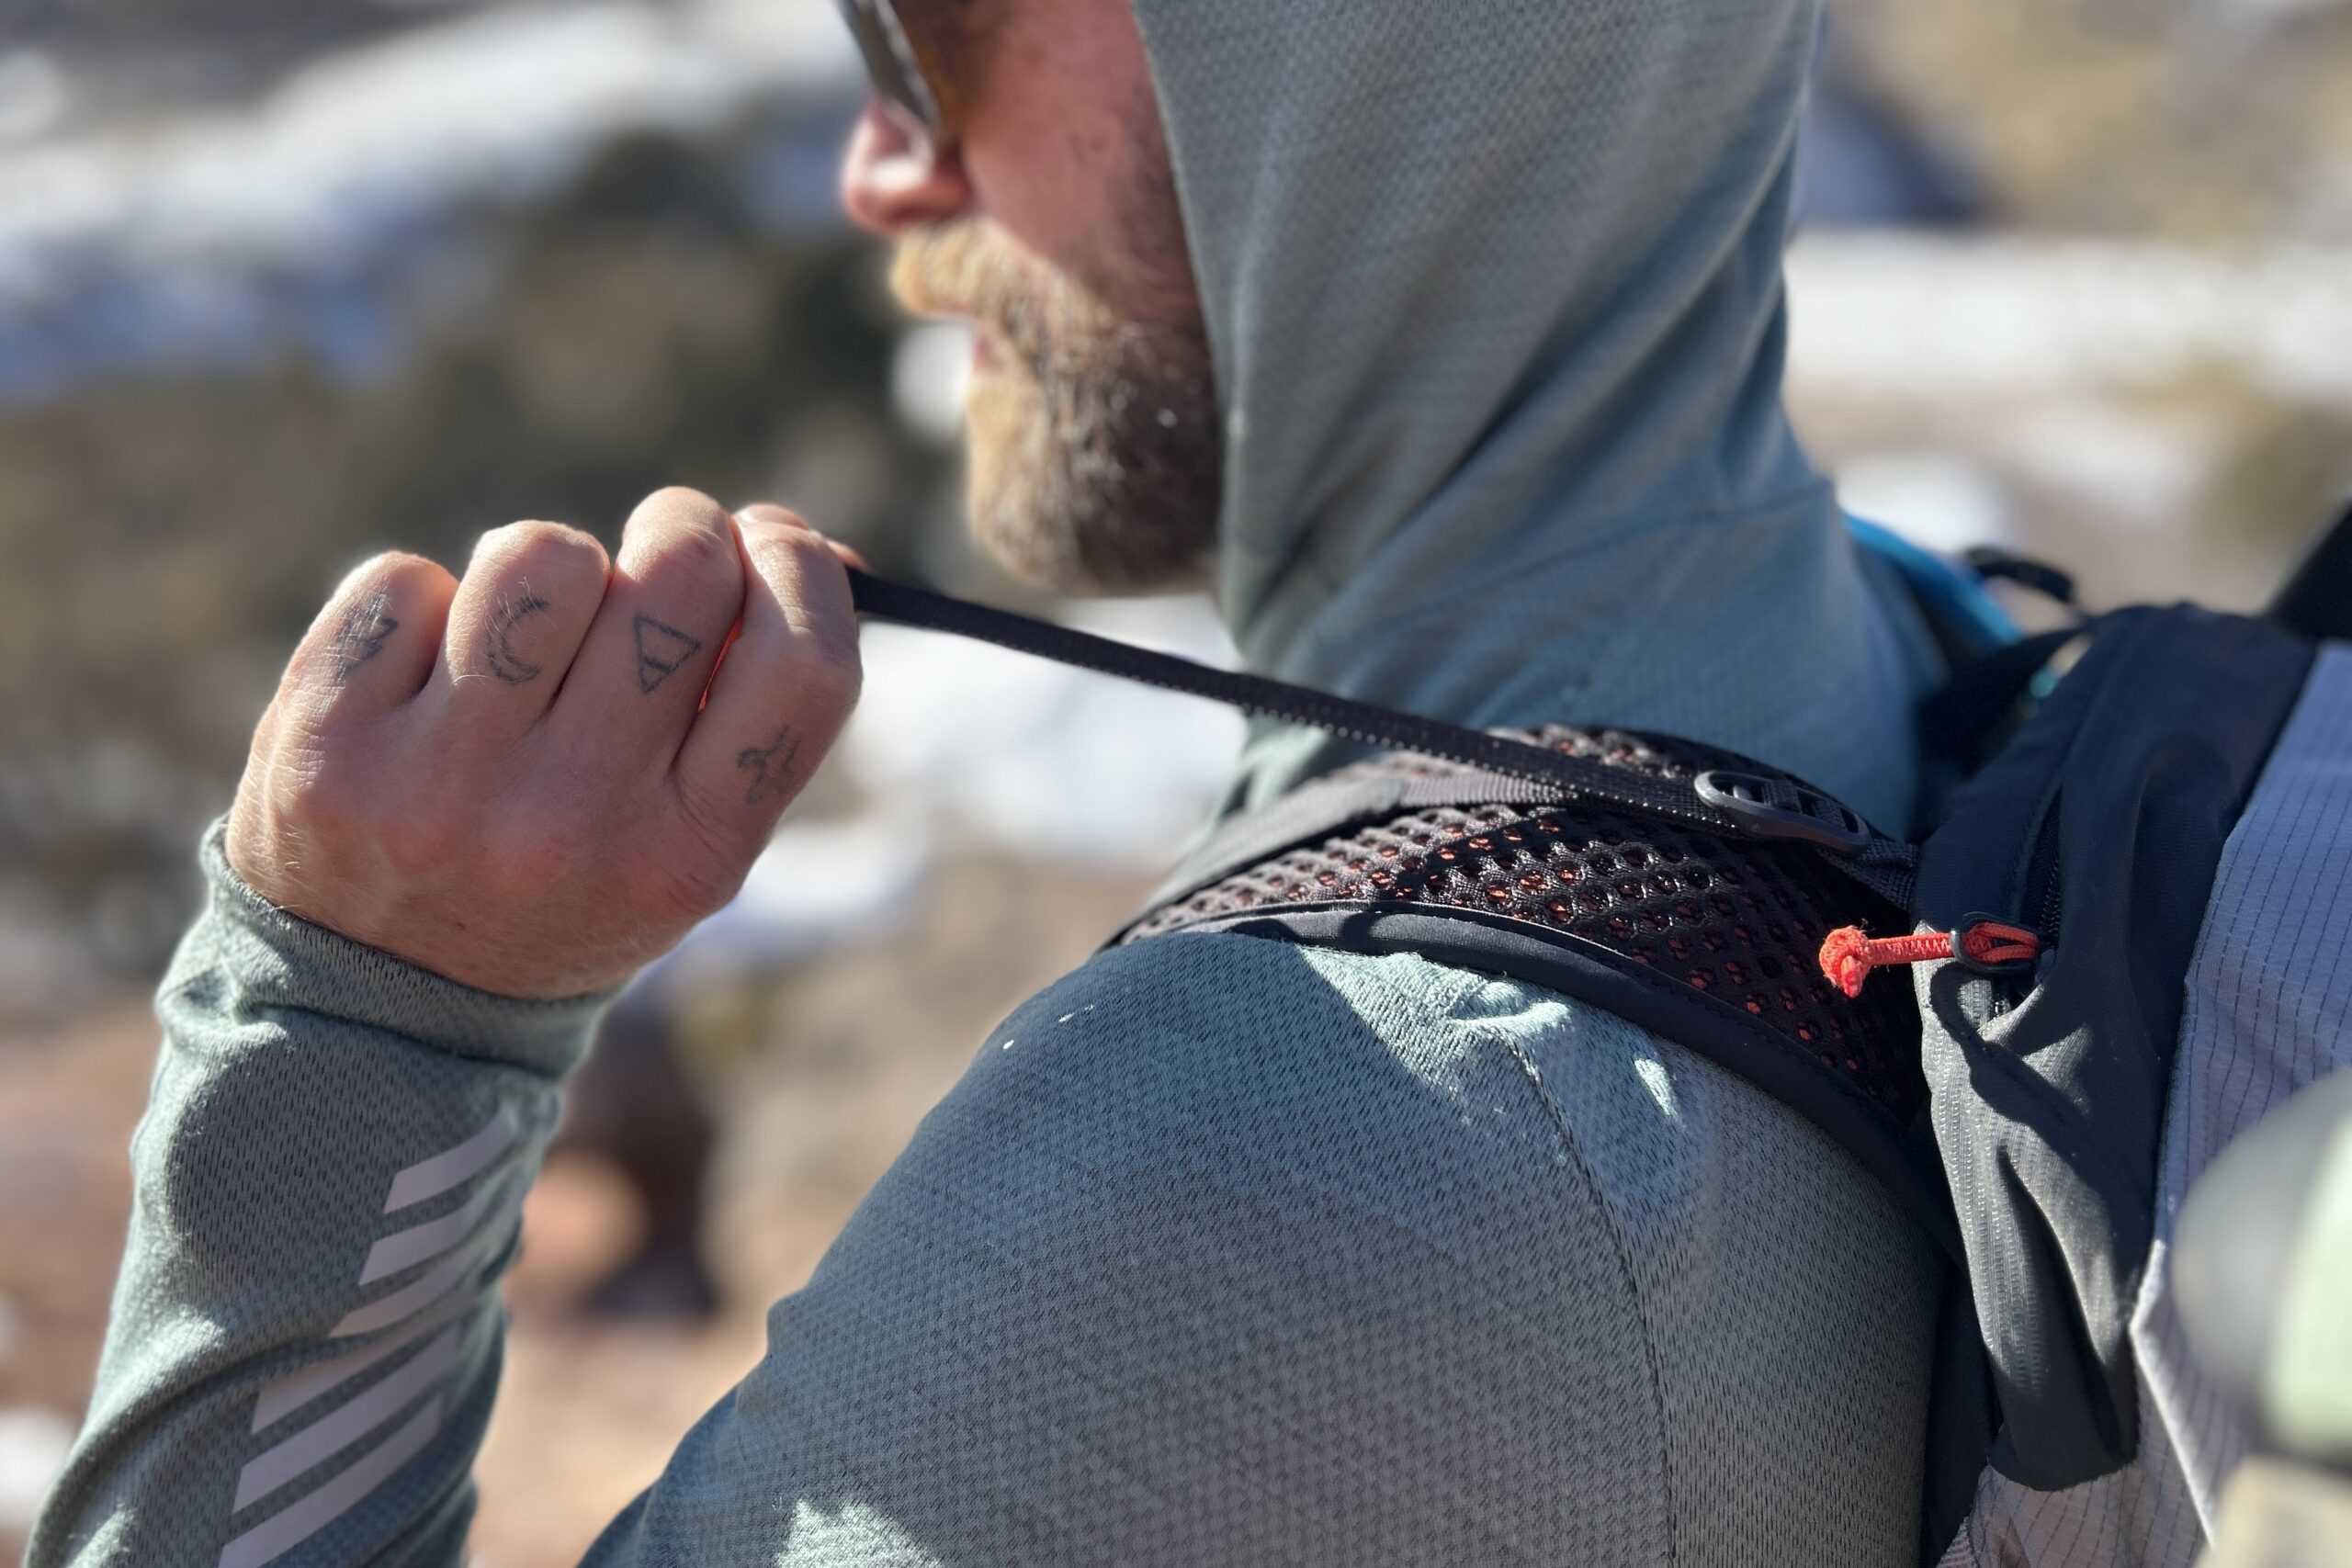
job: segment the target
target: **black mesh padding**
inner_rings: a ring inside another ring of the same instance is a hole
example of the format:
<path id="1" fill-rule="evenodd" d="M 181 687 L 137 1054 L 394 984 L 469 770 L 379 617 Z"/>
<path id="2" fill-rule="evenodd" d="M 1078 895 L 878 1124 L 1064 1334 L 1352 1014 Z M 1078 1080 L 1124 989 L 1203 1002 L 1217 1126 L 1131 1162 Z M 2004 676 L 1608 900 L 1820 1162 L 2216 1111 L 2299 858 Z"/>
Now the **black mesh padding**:
<path id="1" fill-rule="evenodd" d="M 1804 847 L 1738 841 L 1611 807 L 1488 806 L 1417 811 L 1288 852 L 1152 911 L 1127 932 L 1130 941 L 1283 906 L 1340 902 L 1474 910 L 1579 939 L 1758 1020 L 1904 1121 L 1923 1103 L 1917 1013 L 1906 987 L 1883 983 L 1849 1000 L 1822 978 L 1816 954 L 1829 931 L 1852 924 L 1880 935 L 1908 931 L 1907 919 Z M 1666 777 L 1755 763 L 1691 744 L 1628 734 L 1547 728 L 1526 737 L 1564 750 Z M 1448 771 L 1445 764 L 1395 755 L 1358 766 L 1424 777 Z"/>

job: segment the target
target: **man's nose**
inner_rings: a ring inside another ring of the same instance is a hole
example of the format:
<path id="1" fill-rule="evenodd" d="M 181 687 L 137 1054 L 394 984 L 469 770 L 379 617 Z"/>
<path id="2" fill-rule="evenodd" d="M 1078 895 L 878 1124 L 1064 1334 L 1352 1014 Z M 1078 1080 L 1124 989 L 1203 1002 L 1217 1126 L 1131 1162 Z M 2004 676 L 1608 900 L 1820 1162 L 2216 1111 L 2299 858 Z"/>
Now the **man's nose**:
<path id="1" fill-rule="evenodd" d="M 842 200 L 853 220 L 884 237 L 894 238 L 915 227 L 964 215 L 972 204 L 973 193 L 956 144 L 934 145 L 886 109 L 878 98 L 870 98 L 851 139 L 842 175 Z"/>

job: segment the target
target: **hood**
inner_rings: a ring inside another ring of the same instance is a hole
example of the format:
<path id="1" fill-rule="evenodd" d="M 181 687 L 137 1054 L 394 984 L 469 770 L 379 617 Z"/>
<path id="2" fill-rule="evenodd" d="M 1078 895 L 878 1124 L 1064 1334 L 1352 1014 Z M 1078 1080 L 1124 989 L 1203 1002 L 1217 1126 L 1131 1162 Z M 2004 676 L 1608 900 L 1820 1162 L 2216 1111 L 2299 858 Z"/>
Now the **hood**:
<path id="1" fill-rule="evenodd" d="M 1906 825 L 1915 784 L 1908 712 L 1928 672 L 1908 607 L 1858 558 L 1829 492 L 1794 441 L 1779 400 L 1785 329 L 1781 274 L 1799 118 L 1819 19 L 1810 0 L 1134 0 L 1159 94 L 1212 346 L 1227 441 L 1218 598 L 1246 664 L 1265 673 L 1477 726 L 1566 721 L 1678 732 L 1790 768 L 1896 830 Z M 1339 759 L 1326 740 L 1267 726 L 1248 749 L 1239 799 L 1259 799 Z"/>

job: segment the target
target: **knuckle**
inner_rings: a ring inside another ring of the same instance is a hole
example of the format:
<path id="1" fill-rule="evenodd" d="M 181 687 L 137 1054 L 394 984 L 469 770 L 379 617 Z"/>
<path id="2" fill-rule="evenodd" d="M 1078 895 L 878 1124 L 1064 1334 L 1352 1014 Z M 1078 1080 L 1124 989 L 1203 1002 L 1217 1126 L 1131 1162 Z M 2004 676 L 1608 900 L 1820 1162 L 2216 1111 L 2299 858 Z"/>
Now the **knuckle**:
<path id="1" fill-rule="evenodd" d="M 844 565 L 819 536 L 775 534 L 749 542 L 753 565 L 772 587 L 777 604 L 795 636 L 826 649 L 830 657 L 855 661 L 857 619 Z"/>
<path id="2" fill-rule="evenodd" d="M 664 573 L 673 573 L 699 589 L 732 589 L 741 585 L 741 566 L 730 534 L 697 526 L 666 529 L 655 549 Z"/>
<path id="3" fill-rule="evenodd" d="M 746 549 L 754 561 L 771 575 L 786 575 L 797 578 L 829 570 L 842 572 L 842 564 L 822 536 L 805 527 L 757 525 L 745 530 Z"/>
<path id="4" fill-rule="evenodd" d="M 748 830 L 740 800 L 681 781 L 675 792 L 675 814 L 695 852 L 686 858 L 690 861 L 726 863 L 741 857 Z"/>
<path id="5" fill-rule="evenodd" d="M 820 644 L 801 668 L 799 684 L 803 700 L 813 712 L 810 716 L 836 732 L 853 714 L 862 692 L 863 671 L 854 641 L 845 649 Z"/>
<path id="6" fill-rule="evenodd" d="M 681 819 L 688 829 L 683 846 L 652 861 L 650 870 L 657 886 L 679 911 L 697 919 L 721 908 L 735 897 L 748 875 L 753 854 L 745 849 L 746 834 L 741 825 L 722 820 L 723 812 L 700 819 L 681 805 Z"/>
<path id="7" fill-rule="evenodd" d="M 654 492 L 631 515 L 628 529 L 632 555 L 641 549 L 649 570 L 676 575 L 694 584 L 708 586 L 738 585 L 741 574 L 732 520 L 725 509 L 703 493 L 679 487 Z"/>
<path id="8" fill-rule="evenodd" d="M 375 632 L 390 633 L 395 626 L 424 611 L 427 618 L 454 593 L 454 580 L 439 566 L 420 557 L 396 552 L 374 556 L 348 571 L 322 609 L 289 665 L 288 679 L 291 683 L 332 686 L 348 673 L 355 651 L 374 652 L 373 648 L 356 649 L 356 643 L 379 643 Z M 322 715 L 296 716 L 320 721 Z"/>
<path id="9" fill-rule="evenodd" d="M 396 607 L 426 602 L 455 587 L 448 571 L 429 559 L 404 552 L 387 552 L 369 558 L 347 575 L 336 596 L 336 603 L 356 603 L 380 594 Z"/>
<path id="10" fill-rule="evenodd" d="M 707 857 L 696 857 L 680 863 L 664 864 L 661 877 L 668 901 L 679 913 L 690 919 L 704 918 L 727 905 L 740 889 L 749 869 L 730 870 L 724 863 Z"/>
<path id="11" fill-rule="evenodd" d="M 391 551 L 379 554 L 365 560 L 345 577 L 345 592 L 409 586 L 442 570 L 431 561 L 408 552 Z"/>
<path id="12" fill-rule="evenodd" d="M 366 786 L 371 772 L 358 764 L 356 747 L 313 733 L 277 752 L 270 761 L 268 791 L 276 814 L 308 836 L 339 840 L 366 835 L 373 827 L 374 804 Z"/>
<path id="13" fill-rule="evenodd" d="M 411 867 L 434 867 L 445 863 L 458 849 L 455 824 L 448 813 L 420 805 L 405 812 L 383 814 L 382 819 L 373 824 L 387 847 L 398 861 Z"/>
<path id="14" fill-rule="evenodd" d="M 476 553 L 476 561 L 495 560 L 503 570 L 518 570 L 527 575 L 602 576 L 608 568 L 608 559 L 602 545 L 587 533 L 562 524 L 540 521 L 522 521 L 485 533 Z"/>
<path id="15" fill-rule="evenodd" d="M 435 882 L 461 868 L 470 875 L 494 863 L 491 848 L 499 841 L 500 818 L 471 790 L 442 788 L 427 790 L 412 788 L 380 797 L 369 817 L 371 829 L 396 861 L 420 880 Z"/>
<path id="16" fill-rule="evenodd" d="M 727 510 L 707 494 L 684 486 L 671 486 L 654 491 L 639 503 L 632 518 L 632 522 L 665 522 L 676 526 L 694 528 L 725 536 L 729 533 L 731 518 Z"/>
<path id="17" fill-rule="evenodd" d="M 502 842 L 496 858 L 504 881 L 507 885 L 553 889 L 573 883 L 581 872 L 594 865 L 602 858 L 600 850 L 582 826 L 570 817 L 558 817 L 537 827 L 510 836 Z"/>

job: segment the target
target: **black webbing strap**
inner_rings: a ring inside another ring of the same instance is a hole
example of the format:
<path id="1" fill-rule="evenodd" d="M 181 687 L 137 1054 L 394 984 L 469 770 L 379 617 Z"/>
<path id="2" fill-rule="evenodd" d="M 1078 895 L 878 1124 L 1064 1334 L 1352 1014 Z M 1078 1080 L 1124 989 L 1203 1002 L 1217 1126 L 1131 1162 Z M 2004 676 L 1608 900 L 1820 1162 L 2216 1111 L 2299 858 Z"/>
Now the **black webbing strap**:
<path id="1" fill-rule="evenodd" d="M 1706 804 L 1690 781 L 1657 777 L 1477 730 L 1243 672 L 1225 671 L 849 570 L 854 603 L 861 614 L 909 626 L 966 637 L 1041 658 L 1224 704 L 1248 713 L 1304 725 L 1366 744 L 1437 758 L 1509 779 L 1556 789 L 1564 799 L 1582 799 L 1660 817 L 1723 836 L 1747 840 L 1781 838 L 1741 817 Z M 1905 907 L 1915 854 L 1910 846 L 1872 832 L 1867 847 L 1853 854 L 1828 854 L 1829 862 L 1899 907 Z"/>

